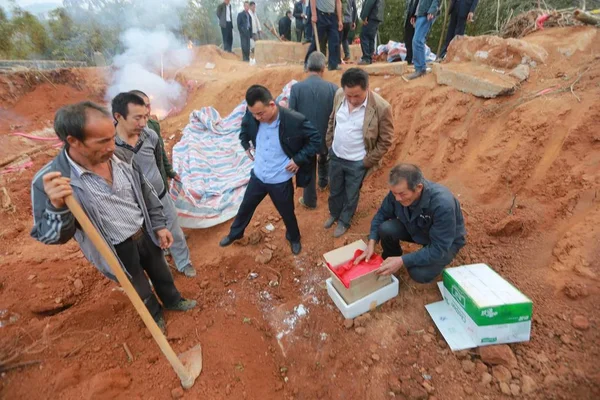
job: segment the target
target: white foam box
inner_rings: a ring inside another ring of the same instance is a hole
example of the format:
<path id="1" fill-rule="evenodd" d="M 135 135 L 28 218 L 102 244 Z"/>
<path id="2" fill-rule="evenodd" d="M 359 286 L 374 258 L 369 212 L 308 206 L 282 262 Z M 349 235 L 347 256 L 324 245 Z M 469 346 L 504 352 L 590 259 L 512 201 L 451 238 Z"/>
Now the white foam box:
<path id="1" fill-rule="evenodd" d="M 443 273 L 443 281 L 438 284 L 444 300 L 436 303 L 428 304 L 426 308 L 451 349 L 455 351 L 486 345 L 526 341 L 530 340 L 531 322 L 533 305 L 531 300 L 503 278 L 486 264 L 475 264 L 445 269 Z"/>
<path id="2" fill-rule="evenodd" d="M 351 280 L 348 289 L 338 277 L 329 267 L 326 267 L 331 276 L 331 280 L 332 284 L 339 294 L 347 304 L 351 304 L 385 286 L 389 285 L 392 281 L 391 276 L 377 276 L 376 269 L 366 274 Z M 358 240 L 354 242 L 326 253 L 323 256 L 326 262 L 334 269 L 345 264 L 352 259 L 356 250 L 366 251 L 367 247 L 366 243 L 362 240 Z"/>
<path id="3" fill-rule="evenodd" d="M 329 277 L 326 281 L 327 289 L 328 294 L 346 319 L 353 319 L 369 311 L 373 310 L 387 301 L 397 296 L 399 292 L 399 281 L 394 275 L 392 278 L 391 283 L 350 304 L 347 304 L 333 285 L 333 279 Z"/>

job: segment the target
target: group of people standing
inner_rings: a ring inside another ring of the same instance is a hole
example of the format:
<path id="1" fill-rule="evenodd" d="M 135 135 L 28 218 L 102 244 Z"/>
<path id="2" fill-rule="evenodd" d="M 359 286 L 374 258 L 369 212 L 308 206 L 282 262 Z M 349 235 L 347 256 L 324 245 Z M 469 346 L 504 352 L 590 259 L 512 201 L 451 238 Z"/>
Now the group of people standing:
<path id="1" fill-rule="evenodd" d="M 256 13 L 256 3 L 253 1 L 250 2 L 246 1 L 243 4 L 243 10 L 238 13 L 236 21 L 240 38 L 243 61 L 250 61 L 250 53 L 253 47 L 253 42 L 262 39 L 263 34 L 259 19 Z M 221 30 L 223 42 L 223 49 L 227 52 L 232 53 L 233 37 L 233 14 L 232 7 L 229 0 L 224 0 L 217 8 L 216 12 Z"/>

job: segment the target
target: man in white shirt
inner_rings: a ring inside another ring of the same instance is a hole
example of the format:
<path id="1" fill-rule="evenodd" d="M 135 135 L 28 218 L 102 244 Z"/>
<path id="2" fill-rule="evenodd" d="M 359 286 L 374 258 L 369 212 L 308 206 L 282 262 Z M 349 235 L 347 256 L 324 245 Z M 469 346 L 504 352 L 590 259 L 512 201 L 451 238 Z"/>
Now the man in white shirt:
<path id="1" fill-rule="evenodd" d="M 250 2 L 250 15 L 252 19 L 252 37 L 254 41 L 263 39 L 262 38 L 262 28 L 256 12 L 256 4 L 254 1 Z M 255 46 L 250 46 L 253 47 Z"/>
<path id="2" fill-rule="evenodd" d="M 232 52 L 233 34 L 232 10 L 230 0 L 225 0 L 217 7 L 217 11 L 216 13 L 219 20 L 219 24 L 221 29 L 223 41 L 223 47 L 226 52 Z"/>
<path id="3" fill-rule="evenodd" d="M 336 94 L 333 111 L 330 117 L 326 140 L 330 158 L 329 173 L 330 194 L 329 199 L 330 218 L 324 224 L 325 229 L 329 229 L 337 222 L 334 237 L 341 237 L 348 229 L 358 204 L 360 189 L 365 176 L 380 166 L 383 157 L 392 143 L 394 134 L 392 110 L 388 102 L 374 92 L 369 90 L 367 73 L 359 68 L 350 68 L 342 76 L 341 87 Z"/>

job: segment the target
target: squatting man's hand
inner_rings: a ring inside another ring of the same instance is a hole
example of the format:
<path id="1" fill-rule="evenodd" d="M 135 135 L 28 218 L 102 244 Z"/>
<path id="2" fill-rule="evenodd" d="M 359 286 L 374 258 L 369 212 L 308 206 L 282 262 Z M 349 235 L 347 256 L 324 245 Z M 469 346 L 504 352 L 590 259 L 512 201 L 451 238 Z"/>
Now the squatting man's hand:
<path id="1" fill-rule="evenodd" d="M 390 275 L 395 273 L 404 265 L 402 257 L 398 256 L 399 257 L 390 257 L 385 260 L 384 261 L 379 268 L 376 273 L 379 275 Z"/>
<path id="2" fill-rule="evenodd" d="M 299 170 L 299 166 L 292 160 L 290 160 L 290 163 L 286 166 L 286 170 L 295 174 Z"/>
<path id="3" fill-rule="evenodd" d="M 43 184 L 44 190 L 50 201 L 53 206 L 58 209 L 64 208 L 66 205 L 64 199 L 73 193 L 70 183 L 70 178 L 62 177 L 60 172 L 51 172 L 43 175 Z"/>
<path id="4" fill-rule="evenodd" d="M 159 240 L 160 247 L 164 250 L 170 248 L 174 241 L 173 237 L 171 233 L 168 229 L 164 228 L 161 229 L 155 232 Z"/>
<path id="5" fill-rule="evenodd" d="M 364 261 L 368 262 L 375 252 L 375 249 L 376 241 L 371 239 L 368 244 L 367 249 L 354 261 L 354 265 L 357 265 L 363 261 Z"/>

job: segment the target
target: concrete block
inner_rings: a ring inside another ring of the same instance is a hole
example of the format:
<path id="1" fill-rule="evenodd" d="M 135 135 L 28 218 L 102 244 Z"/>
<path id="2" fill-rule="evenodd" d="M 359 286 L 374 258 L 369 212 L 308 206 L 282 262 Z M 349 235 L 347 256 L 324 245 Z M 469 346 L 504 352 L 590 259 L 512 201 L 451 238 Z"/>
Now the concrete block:
<path id="1" fill-rule="evenodd" d="M 257 64 L 266 64 L 286 62 L 291 63 L 303 63 L 309 44 L 303 44 L 296 42 L 285 42 L 262 40 L 258 40 L 255 45 L 255 56 Z"/>
<path id="2" fill-rule="evenodd" d="M 392 63 L 382 62 L 380 63 L 375 63 L 370 65 L 362 66 L 360 67 L 363 69 L 370 75 L 402 75 L 406 72 L 407 68 L 407 62 L 396 62 Z"/>
<path id="3" fill-rule="evenodd" d="M 438 63 L 433 63 L 433 70 L 437 79 L 437 83 L 454 87 L 458 90 L 463 92 L 472 94 L 477 97 L 488 98 L 494 98 L 498 96 L 513 94 L 518 87 L 519 81 L 515 78 L 493 71 L 485 66 L 477 65 L 473 63 L 452 63 L 448 64 Z"/>
<path id="4" fill-rule="evenodd" d="M 510 76 L 515 78 L 519 80 L 519 82 L 522 82 L 528 79 L 530 73 L 530 69 L 528 65 L 524 64 L 520 64 L 509 73 Z"/>

